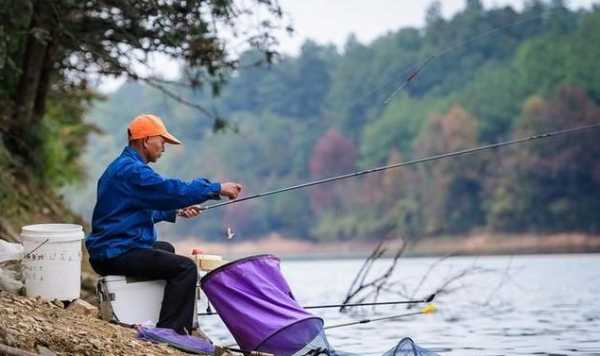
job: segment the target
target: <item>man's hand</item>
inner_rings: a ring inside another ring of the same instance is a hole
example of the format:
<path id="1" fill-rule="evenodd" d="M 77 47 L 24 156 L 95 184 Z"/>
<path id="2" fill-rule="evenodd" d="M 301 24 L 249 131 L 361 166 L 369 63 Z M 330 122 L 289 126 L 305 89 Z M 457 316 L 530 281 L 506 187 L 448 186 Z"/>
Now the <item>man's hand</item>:
<path id="1" fill-rule="evenodd" d="M 230 182 L 226 182 L 221 184 L 221 188 L 220 195 L 224 196 L 230 199 L 231 200 L 236 199 L 240 193 L 242 189 L 242 185 L 237 183 Z"/>
<path id="2" fill-rule="evenodd" d="M 192 218 L 198 216 L 201 212 L 202 210 L 200 206 L 190 206 L 185 208 L 179 209 L 177 211 L 177 215 L 181 217 L 188 218 Z"/>

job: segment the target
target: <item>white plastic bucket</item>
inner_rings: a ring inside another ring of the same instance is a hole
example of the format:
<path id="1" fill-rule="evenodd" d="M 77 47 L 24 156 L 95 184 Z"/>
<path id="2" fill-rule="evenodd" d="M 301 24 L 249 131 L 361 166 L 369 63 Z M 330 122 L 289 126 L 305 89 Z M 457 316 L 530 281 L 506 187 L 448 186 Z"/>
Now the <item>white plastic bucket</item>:
<path id="1" fill-rule="evenodd" d="M 35 297 L 39 296 L 45 299 L 72 300 L 80 298 L 81 272 L 81 242 L 84 237 L 83 226 L 71 224 L 36 224 L 22 227 L 21 236 L 25 252 L 24 271 L 26 295 L 30 297 Z"/>

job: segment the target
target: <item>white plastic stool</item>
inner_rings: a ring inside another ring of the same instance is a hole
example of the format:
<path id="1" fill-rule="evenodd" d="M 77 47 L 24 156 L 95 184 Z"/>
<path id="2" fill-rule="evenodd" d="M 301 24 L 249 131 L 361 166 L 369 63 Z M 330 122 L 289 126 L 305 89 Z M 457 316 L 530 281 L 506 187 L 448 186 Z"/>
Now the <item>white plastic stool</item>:
<path id="1" fill-rule="evenodd" d="M 149 321 L 155 325 L 158 321 L 166 283 L 166 280 L 144 280 L 134 279 L 123 276 L 105 276 L 98 281 L 98 291 L 103 319 L 111 320 L 128 324 L 141 324 Z"/>
<path id="2" fill-rule="evenodd" d="M 100 301 L 101 314 L 103 319 L 109 321 L 114 321 L 132 325 L 135 324 L 141 324 L 149 322 L 155 325 L 158 323 L 166 282 L 165 280 L 143 280 L 122 276 L 106 276 L 99 279 L 98 284 L 98 294 Z M 198 327 L 197 316 L 197 303 L 194 303 L 193 327 Z"/>

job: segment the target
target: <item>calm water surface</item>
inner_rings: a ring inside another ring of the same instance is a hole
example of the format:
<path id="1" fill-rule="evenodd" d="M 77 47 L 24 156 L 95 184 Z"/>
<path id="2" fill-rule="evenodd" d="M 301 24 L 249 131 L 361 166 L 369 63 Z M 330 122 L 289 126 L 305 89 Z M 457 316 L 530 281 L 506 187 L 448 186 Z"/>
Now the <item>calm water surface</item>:
<path id="1" fill-rule="evenodd" d="M 366 355 L 381 354 L 394 346 L 402 337 L 409 336 L 422 346 L 447 356 L 497 355 L 600 355 L 600 255 L 552 255 L 548 256 L 533 256 L 465 257 L 451 258 L 436 266 L 416 296 L 424 297 L 453 275 L 474 267 L 494 271 L 483 273 L 476 273 L 450 285 L 452 293 L 436 297 L 438 313 L 388 321 L 382 321 L 330 330 L 327 334 L 330 342 L 336 349 Z M 354 276 L 362 264 L 363 260 L 321 260 L 301 261 L 283 259 L 282 265 L 283 272 L 301 305 L 341 303 Z M 412 292 L 436 258 L 405 258 L 399 262 L 393 280 Z M 315 311 L 330 325 L 364 318 L 400 314 L 407 310 L 402 307 L 383 306 L 376 309 L 363 308 L 351 314 L 339 314 L 336 309 Z M 219 343 L 226 344 L 235 342 L 218 318 L 213 316 L 201 319 L 202 328 Z M 383 294 L 378 301 L 403 299 L 394 294 Z M 380 270 L 385 269 L 391 261 L 383 260 L 375 266 Z"/>

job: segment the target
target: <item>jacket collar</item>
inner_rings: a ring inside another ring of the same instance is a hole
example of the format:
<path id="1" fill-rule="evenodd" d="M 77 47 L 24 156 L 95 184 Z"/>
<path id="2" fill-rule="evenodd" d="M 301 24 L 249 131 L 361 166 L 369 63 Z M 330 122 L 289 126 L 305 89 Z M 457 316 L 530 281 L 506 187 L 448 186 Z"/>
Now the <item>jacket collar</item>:
<path id="1" fill-rule="evenodd" d="M 139 161 L 145 164 L 145 163 L 142 157 L 137 150 L 129 146 L 126 146 L 123 151 L 122 154 L 122 155 L 130 157 Z"/>

